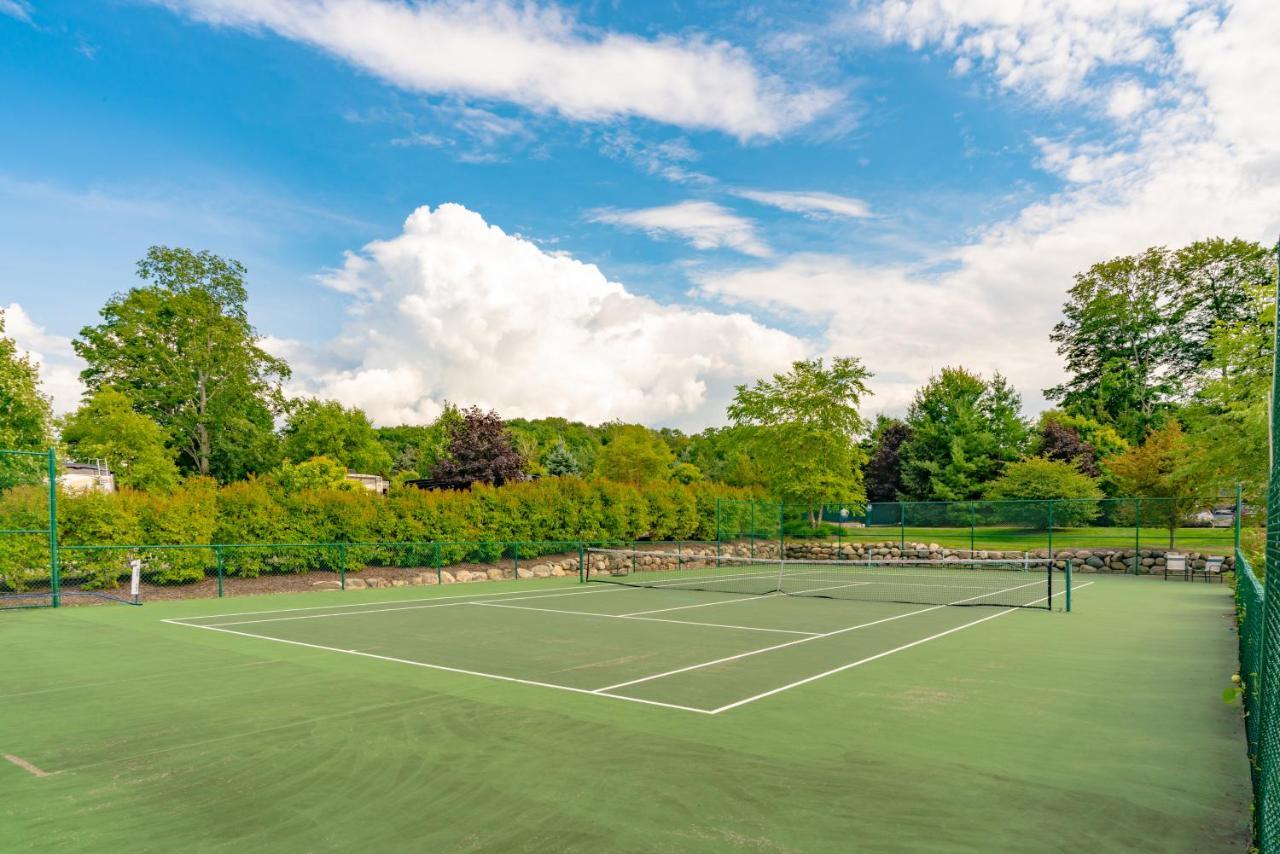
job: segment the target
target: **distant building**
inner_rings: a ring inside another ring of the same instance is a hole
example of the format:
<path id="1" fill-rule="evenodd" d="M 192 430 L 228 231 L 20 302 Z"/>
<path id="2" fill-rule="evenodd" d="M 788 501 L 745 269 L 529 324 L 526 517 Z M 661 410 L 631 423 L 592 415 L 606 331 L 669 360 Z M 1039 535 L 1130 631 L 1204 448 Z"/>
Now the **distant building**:
<path id="1" fill-rule="evenodd" d="M 364 474 L 348 471 L 346 475 L 346 480 L 359 484 L 365 489 L 381 495 L 386 495 L 389 490 L 390 482 L 386 479 L 378 475 Z"/>
<path id="2" fill-rule="evenodd" d="M 99 460 L 91 463 L 67 462 L 62 465 L 62 472 L 58 477 L 58 485 L 67 493 L 88 493 L 92 492 L 111 493 L 116 492 L 116 479 L 104 462 Z"/>

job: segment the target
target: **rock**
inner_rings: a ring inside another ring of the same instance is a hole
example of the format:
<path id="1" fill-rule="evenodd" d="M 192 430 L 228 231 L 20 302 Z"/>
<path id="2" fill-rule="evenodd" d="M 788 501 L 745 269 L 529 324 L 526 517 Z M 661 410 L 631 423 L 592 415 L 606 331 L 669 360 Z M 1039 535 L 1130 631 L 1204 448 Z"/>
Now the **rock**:
<path id="1" fill-rule="evenodd" d="M 450 571 L 441 571 L 440 576 L 440 582 L 445 584 L 454 583 L 456 579 Z"/>
<path id="2" fill-rule="evenodd" d="M 503 580 L 505 576 L 504 572 L 500 569 L 495 568 L 487 570 L 486 574 L 489 580 Z"/>
<path id="3" fill-rule="evenodd" d="M 403 578 L 396 578 L 392 579 L 390 583 L 392 587 L 403 587 L 408 585 L 408 580 Z"/>
<path id="4" fill-rule="evenodd" d="M 534 577 L 533 571 L 527 567 L 522 566 L 517 568 L 517 578 L 530 578 Z M 604 574 L 604 566 L 597 566 L 592 569 L 598 574 Z"/>
<path id="5" fill-rule="evenodd" d="M 346 589 L 351 590 L 366 589 L 368 585 L 363 579 L 357 578 L 348 578 L 346 581 Z"/>
<path id="6" fill-rule="evenodd" d="M 312 586 L 321 589 L 340 589 L 342 585 L 340 581 L 323 580 L 312 582 Z"/>
<path id="7" fill-rule="evenodd" d="M 1089 567 L 1100 568 L 1104 566 L 1103 560 L 1095 555 L 1092 555 L 1087 558 L 1085 562 Z"/>

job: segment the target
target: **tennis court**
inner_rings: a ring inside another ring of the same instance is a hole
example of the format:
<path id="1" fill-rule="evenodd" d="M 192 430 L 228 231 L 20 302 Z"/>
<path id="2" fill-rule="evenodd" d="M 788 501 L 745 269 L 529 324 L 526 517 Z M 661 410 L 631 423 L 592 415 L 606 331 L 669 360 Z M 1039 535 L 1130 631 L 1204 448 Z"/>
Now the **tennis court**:
<path id="1" fill-rule="evenodd" d="M 1065 576 L 1029 565 L 949 567 L 942 579 L 928 565 L 888 576 L 875 567 L 805 568 L 731 564 L 621 570 L 602 555 L 598 583 L 554 580 L 339 592 L 14 612 L 0 620 L 0 641 L 10 651 L 0 712 L 3 831 L 7 850 L 169 850 L 696 851 L 1211 851 L 1236 849 L 1248 840 L 1248 774 L 1237 709 L 1221 701 L 1235 655 L 1229 586 L 1088 575 L 1073 578 L 1073 612 L 1065 612 Z"/>

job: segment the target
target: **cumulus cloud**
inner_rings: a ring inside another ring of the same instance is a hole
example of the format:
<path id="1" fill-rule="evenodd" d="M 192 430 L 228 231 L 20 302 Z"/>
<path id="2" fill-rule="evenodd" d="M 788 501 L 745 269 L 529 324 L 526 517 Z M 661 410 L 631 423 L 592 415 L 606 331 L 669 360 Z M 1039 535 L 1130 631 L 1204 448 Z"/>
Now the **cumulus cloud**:
<path id="1" fill-rule="evenodd" d="M 32 319 L 19 303 L 14 302 L 0 309 L 4 325 L 3 335 L 13 340 L 19 353 L 32 359 L 39 367 L 42 392 L 52 398 L 54 413 L 60 415 L 77 408 L 84 389 L 78 376 L 85 366 L 74 351 L 69 338 L 50 334 Z"/>
<path id="2" fill-rule="evenodd" d="M 495 408 L 508 417 L 561 416 L 591 422 L 618 419 L 695 426 L 719 421 L 734 385 L 780 369 L 807 353 L 805 341 L 759 323 L 747 315 L 664 305 L 629 292 L 622 284 L 608 280 L 598 268 L 562 254 L 549 254 L 525 239 L 511 236 L 461 205 L 445 204 L 436 209 L 420 208 L 407 219 L 402 233 L 349 254 L 343 266 L 327 275 L 326 284 L 353 297 L 345 329 L 332 346 L 319 351 L 288 341 L 267 342 L 272 351 L 295 361 L 296 391 L 336 398 L 363 407 L 380 424 L 424 422 L 436 416 L 445 400 Z"/>
<path id="3" fill-rule="evenodd" d="M 389 0 L 154 0 L 197 20 L 213 25 L 265 31 L 324 50 L 401 88 L 430 93 L 449 93 L 508 101 L 535 110 L 552 110 L 577 121 L 633 116 L 686 127 L 721 130 L 740 137 L 773 136 L 807 122 L 833 104 L 839 96 L 823 89 L 791 90 L 779 79 L 759 72 L 743 49 L 701 37 L 646 39 L 618 32 L 590 33 L 562 9 L 492 0 L 406 4 Z"/>
<path id="4" fill-rule="evenodd" d="M 783 191 L 737 190 L 734 195 L 790 212 L 799 213 L 811 218 L 819 219 L 842 218 L 864 218 L 872 216 L 867 203 L 859 199 L 820 191 Z"/>
<path id="5" fill-rule="evenodd" d="M 590 217 L 594 221 L 642 231 L 654 237 L 676 236 L 684 239 L 698 249 L 728 248 L 745 254 L 761 257 L 769 256 L 771 251 L 758 235 L 753 222 L 714 202 L 691 200 L 671 205 L 632 210 L 615 210 L 605 209 L 594 211 Z"/>
<path id="6" fill-rule="evenodd" d="M 863 21 L 878 22 L 884 39 L 954 54 L 987 69 L 996 80 L 1035 99 L 1087 104 L 1126 122 L 1112 137 L 1038 139 L 1041 167 L 1064 180 L 1063 190 L 981 230 L 973 240 L 929 258 L 931 273 L 904 265 L 869 268 L 825 254 L 787 258 L 766 267 L 700 273 L 698 292 L 727 303 L 804 316 L 824 328 L 829 350 L 862 355 L 877 374 L 875 406 L 901 410 L 916 385 L 941 366 L 955 363 L 1008 373 L 1033 409 L 1044 404 L 1040 392 L 1061 379 L 1061 362 L 1047 340 L 1073 275 L 1094 262 L 1160 245 L 1176 246 L 1220 234 L 1270 243 L 1280 228 L 1280 114 L 1256 106 L 1280 100 L 1280 55 L 1268 47 L 1280 39 L 1280 19 L 1271 0 L 1239 0 L 1224 9 L 1215 4 L 1129 2 L 1098 4 L 1055 2 L 1026 5 L 895 1 L 862 7 Z M 1155 77 L 1151 85 L 1131 83 L 1125 66 L 1140 60 Z M 1121 74 L 1115 87 L 1082 85 L 1093 71 Z"/>

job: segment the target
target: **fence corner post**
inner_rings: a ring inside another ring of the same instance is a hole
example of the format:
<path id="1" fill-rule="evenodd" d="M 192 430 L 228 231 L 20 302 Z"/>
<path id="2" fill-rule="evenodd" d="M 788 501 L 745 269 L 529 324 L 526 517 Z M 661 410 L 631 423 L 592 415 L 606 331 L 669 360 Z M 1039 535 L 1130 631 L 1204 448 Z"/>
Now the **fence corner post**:
<path id="1" fill-rule="evenodd" d="M 585 553 L 583 541 L 578 541 L 578 557 L 579 583 L 585 583 L 586 578 L 585 569 Z"/>
<path id="2" fill-rule="evenodd" d="M 1069 558 L 1065 563 L 1065 588 L 1064 592 L 1065 602 L 1065 612 L 1070 613 L 1072 609 L 1072 562 Z"/>
<path id="3" fill-rule="evenodd" d="M 224 556 L 222 544 L 217 544 L 215 547 L 218 598 L 223 598 L 224 594 Z"/>
<path id="4" fill-rule="evenodd" d="M 47 452 L 48 482 L 49 528 L 48 538 L 50 553 L 50 583 L 51 605 L 56 608 L 61 604 L 60 560 L 57 515 L 57 473 L 56 452 L 54 447 L 50 447 Z"/>
<path id="5" fill-rule="evenodd" d="M 340 560 L 339 564 L 340 580 L 340 589 L 346 590 L 347 549 L 347 544 L 344 542 L 340 544 Z"/>
<path id="6" fill-rule="evenodd" d="M 1141 559 L 1140 553 L 1141 549 L 1141 501 L 1140 497 L 1134 497 L 1135 509 L 1135 549 L 1133 571 L 1134 576 L 1138 575 Z"/>

